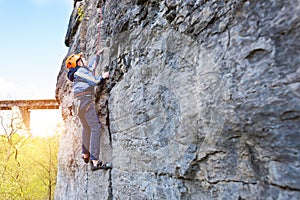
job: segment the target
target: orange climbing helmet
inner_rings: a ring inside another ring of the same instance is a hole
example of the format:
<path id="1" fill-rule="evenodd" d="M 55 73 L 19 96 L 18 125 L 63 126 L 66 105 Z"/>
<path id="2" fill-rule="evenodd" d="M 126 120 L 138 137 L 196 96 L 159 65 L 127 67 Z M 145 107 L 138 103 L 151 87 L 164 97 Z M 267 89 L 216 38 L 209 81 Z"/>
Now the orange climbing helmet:
<path id="1" fill-rule="evenodd" d="M 77 64 L 77 61 L 81 58 L 82 54 L 81 53 L 79 54 L 73 54 L 68 57 L 65 63 L 66 63 L 66 67 L 69 69 L 71 68 L 75 68 Z"/>

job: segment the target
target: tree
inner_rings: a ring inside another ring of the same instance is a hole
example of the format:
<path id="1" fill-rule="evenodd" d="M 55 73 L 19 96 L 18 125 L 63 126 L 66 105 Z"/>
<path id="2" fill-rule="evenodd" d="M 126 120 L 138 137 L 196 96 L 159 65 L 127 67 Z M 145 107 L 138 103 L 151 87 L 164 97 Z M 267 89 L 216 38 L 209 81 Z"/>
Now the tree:
<path id="1" fill-rule="evenodd" d="M 45 186 L 47 187 L 48 198 L 49 200 L 53 199 L 55 184 L 56 186 L 57 167 L 57 163 L 58 163 L 57 159 L 58 149 L 59 138 L 59 134 L 55 134 L 46 138 L 38 138 L 37 144 L 38 143 L 40 144 L 35 146 L 40 146 L 39 150 L 40 149 L 39 153 L 38 160 L 36 158 L 32 158 L 33 162 L 35 163 L 38 168 L 38 173 L 37 173 L 40 178 Z"/>
<path id="2" fill-rule="evenodd" d="M 2 116 L 0 116 L 0 122 L 2 129 L 0 133 L 0 199 L 30 200 L 35 199 L 49 199 L 49 200 L 53 199 L 54 189 L 56 184 L 57 166 L 57 160 L 58 146 L 60 134 L 61 131 L 55 131 L 55 133 L 47 137 L 33 137 L 28 130 L 24 131 L 22 122 L 18 118 L 16 115 L 11 115 L 9 120 L 4 120 Z"/>
<path id="3" fill-rule="evenodd" d="M 20 120 L 20 116 L 16 112 L 12 112 L 11 116 L 5 123 L 3 116 L 0 116 L 0 121 L 3 132 L 0 134 L 1 140 L 0 139 L 2 149 L 1 150 L 2 153 L 1 158 L 2 158 L 0 167 L 1 179 L 2 179 L 1 184 L 1 188 L 0 192 L 6 197 L 18 195 L 17 196 L 23 197 L 24 193 L 24 186 L 22 183 L 22 170 L 21 165 L 18 158 L 20 152 L 26 143 L 27 143 L 31 136 L 28 130 L 21 135 L 17 133 L 23 131 L 24 124 L 22 120 Z M 7 183 L 12 183 L 13 187 L 8 187 Z"/>

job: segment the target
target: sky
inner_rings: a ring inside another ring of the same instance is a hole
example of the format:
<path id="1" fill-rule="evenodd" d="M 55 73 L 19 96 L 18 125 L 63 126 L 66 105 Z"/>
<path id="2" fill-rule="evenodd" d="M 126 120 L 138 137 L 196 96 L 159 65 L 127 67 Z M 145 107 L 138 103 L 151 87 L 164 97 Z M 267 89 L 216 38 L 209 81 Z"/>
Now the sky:
<path id="1" fill-rule="evenodd" d="M 73 0 L 0 0 L 0 14 L 1 18 L 0 23 L 0 100 L 53 99 L 55 98 L 55 92 L 57 76 L 60 70 L 63 59 L 66 55 L 68 50 L 64 43 L 66 33 L 70 16 L 73 8 Z M 31 110 L 31 126 L 33 134 L 38 135 L 43 135 L 55 128 L 57 123 L 61 121 L 60 111 L 50 110 L 47 111 Z"/>
<path id="2" fill-rule="evenodd" d="M 67 30 L 69 20 L 73 7 L 73 0 L 0 0 L 0 16 L 1 14 L 0 26 L 0 100 L 15 99 L 51 99 L 55 98 L 55 93 L 56 81 L 63 59 L 67 53 L 68 49 L 64 44 L 64 40 Z"/>

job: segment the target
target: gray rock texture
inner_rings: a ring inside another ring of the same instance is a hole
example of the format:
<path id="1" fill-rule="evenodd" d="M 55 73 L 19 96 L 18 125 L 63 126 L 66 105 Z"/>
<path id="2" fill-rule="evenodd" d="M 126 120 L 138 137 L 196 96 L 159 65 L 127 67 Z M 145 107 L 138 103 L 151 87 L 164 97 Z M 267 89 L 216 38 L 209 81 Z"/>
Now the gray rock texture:
<path id="1" fill-rule="evenodd" d="M 95 100 L 102 126 L 102 134 L 100 155 L 102 159 L 113 163 L 113 170 L 91 172 L 80 158 L 81 128 L 77 118 L 72 111 L 72 85 L 66 78 L 67 69 L 63 65 L 58 76 L 56 95 L 60 102 L 66 126 L 66 132 L 62 137 L 60 145 L 58 178 L 55 195 L 56 199 L 193 199 L 300 199 L 300 33 L 300 4 L 299 0 L 280 1 L 244 0 L 240 1 L 234 0 L 221 1 L 215 0 L 139 0 L 101 1 L 83 0 L 74 2 L 74 10 L 71 16 L 65 43 L 69 46 L 69 54 L 84 51 L 89 58 L 101 48 L 105 48 L 97 69 L 97 75 L 107 69 L 111 76 L 104 86 L 96 88 Z M 77 11 L 80 6 L 84 11 L 83 21 L 78 21 Z"/>

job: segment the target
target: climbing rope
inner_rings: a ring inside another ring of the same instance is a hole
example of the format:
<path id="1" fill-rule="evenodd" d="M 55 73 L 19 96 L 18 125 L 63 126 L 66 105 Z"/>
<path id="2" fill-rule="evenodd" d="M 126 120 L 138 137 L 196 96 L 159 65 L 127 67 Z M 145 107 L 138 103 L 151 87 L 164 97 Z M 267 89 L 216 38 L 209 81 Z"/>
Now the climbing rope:
<path id="1" fill-rule="evenodd" d="M 88 197 L 88 189 L 89 177 L 88 168 L 88 164 L 85 164 L 84 170 L 86 175 L 85 182 L 85 186 L 86 200 L 90 199 Z"/>

